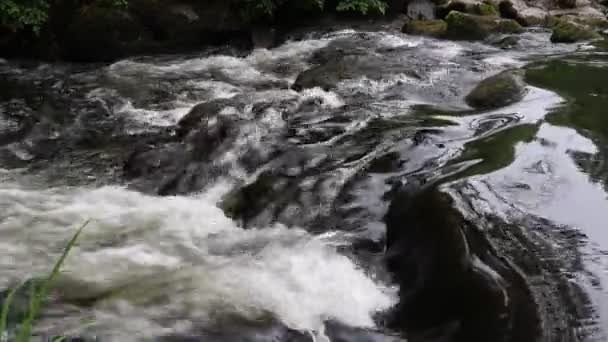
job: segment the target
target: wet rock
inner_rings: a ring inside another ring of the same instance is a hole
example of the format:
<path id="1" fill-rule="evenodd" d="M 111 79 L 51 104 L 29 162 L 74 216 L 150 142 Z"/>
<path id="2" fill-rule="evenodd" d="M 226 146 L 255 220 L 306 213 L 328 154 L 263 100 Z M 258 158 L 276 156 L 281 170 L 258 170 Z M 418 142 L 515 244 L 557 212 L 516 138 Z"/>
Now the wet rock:
<path id="1" fill-rule="evenodd" d="M 501 38 L 495 41 L 491 41 L 492 45 L 499 47 L 502 49 L 510 49 L 514 47 L 518 44 L 520 40 L 519 36 L 510 35 L 510 36 L 501 37 Z"/>
<path id="2" fill-rule="evenodd" d="M 0 108 L 0 146 L 20 140 L 24 137 L 34 124 L 35 121 L 34 114 L 30 108 L 21 100 L 16 99 L 11 101 L 10 101 Z"/>
<path id="3" fill-rule="evenodd" d="M 577 6 L 577 0 L 558 0 L 557 2 L 559 7 L 569 9 L 578 7 Z"/>
<path id="4" fill-rule="evenodd" d="M 76 17 L 75 21 L 68 26 L 64 46 L 64 54 L 68 59 L 78 61 L 110 61 L 127 55 L 134 52 L 138 43 L 151 36 L 149 31 L 134 17 L 128 13 L 120 10 L 98 7 L 90 7 L 83 13 Z"/>
<path id="5" fill-rule="evenodd" d="M 339 83 L 345 80 L 357 79 L 364 77 L 374 80 L 379 80 L 388 74 L 402 73 L 417 78 L 419 77 L 413 67 L 405 63 L 405 60 L 400 60 L 388 54 L 380 56 L 376 55 L 365 55 L 348 55 L 337 59 L 331 60 L 324 64 L 312 68 L 300 73 L 291 88 L 297 91 L 309 88 L 319 87 L 325 90 L 331 90 L 336 88 Z"/>
<path id="6" fill-rule="evenodd" d="M 500 279 L 493 279 L 476 268 L 468 238 L 468 225 L 459 212 L 452 208 L 452 201 L 449 196 L 431 188 L 419 188 L 415 185 L 407 185 L 401 189 L 391 203 L 385 220 L 387 225 L 387 251 L 386 256 L 389 269 L 394 272 L 400 286 L 400 302 L 391 323 L 405 328 L 413 335 L 435 329 L 440 329 L 450 326 L 451 322 L 460 322 L 444 332 L 447 341 L 505 341 L 509 324 L 503 284 Z"/>
<path id="7" fill-rule="evenodd" d="M 123 166 L 123 171 L 126 178 L 131 179 L 141 177 L 145 177 L 149 178 L 158 173 L 164 173 L 168 174 L 181 168 L 187 161 L 187 154 L 183 145 L 174 143 L 165 145 L 161 148 L 155 148 L 143 146 L 135 149 L 126 160 Z"/>
<path id="8" fill-rule="evenodd" d="M 213 155 L 230 148 L 231 144 L 237 136 L 239 129 L 238 118 L 227 115 L 218 115 L 201 125 L 187 137 L 186 142 L 191 153 L 191 157 L 196 161 L 204 161 L 213 157 Z"/>
<path id="9" fill-rule="evenodd" d="M 353 56 L 349 56 L 336 60 L 332 60 L 325 64 L 305 71 L 300 74 L 292 86 L 292 89 L 299 91 L 309 88 L 319 87 L 325 90 L 330 90 L 336 87 L 339 82 L 346 79 L 357 77 L 357 71 L 355 65 L 350 63 L 357 63 L 358 58 Z"/>
<path id="10" fill-rule="evenodd" d="M 470 106 L 475 108 L 486 109 L 502 107 L 519 101 L 524 97 L 526 90 L 521 74 L 517 72 L 507 71 L 486 79 L 481 82 L 466 96 L 465 100 Z"/>
<path id="11" fill-rule="evenodd" d="M 219 114 L 224 109 L 230 106 L 239 106 L 234 101 L 227 99 L 218 99 L 196 105 L 192 108 L 188 114 L 181 118 L 177 125 L 177 131 L 178 136 L 183 137 L 187 135 L 192 131 L 201 127 L 201 125 L 205 125 L 208 121 Z"/>
<path id="12" fill-rule="evenodd" d="M 174 47 L 214 41 L 220 42 L 229 35 L 242 29 L 244 24 L 239 15 L 231 6 L 233 1 L 226 1 L 212 0 L 199 3 L 195 2 L 170 1 L 158 0 L 130 0 L 129 5 L 130 11 L 147 27 L 154 33 L 155 40 L 163 44 Z"/>
<path id="13" fill-rule="evenodd" d="M 395 152 L 391 152 L 376 158 L 369 164 L 367 170 L 372 173 L 389 173 L 398 171 L 405 161 L 401 159 L 400 153 Z"/>
<path id="14" fill-rule="evenodd" d="M 483 16 L 467 14 L 461 12 L 453 11 L 445 18 L 448 25 L 447 30 L 447 37 L 452 39 L 471 40 L 483 40 L 492 34 L 503 33 L 501 34 L 520 33 L 524 30 L 516 21 L 509 19 L 505 19 L 489 16 Z"/>
<path id="15" fill-rule="evenodd" d="M 585 40 L 589 40 L 597 38 L 600 38 L 600 35 L 592 29 L 575 23 L 564 20 L 558 19 L 554 19 L 551 24 L 553 31 L 553 33 L 551 37 L 551 41 L 555 43 L 572 43 Z"/>
<path id="16" fill-rule="evenodd" d="M 442 20 L 408 20 L 402 28 L 402 32 L 407 34 L 428 36 L 433 37 L 440 37 L 444 36 L 447 30 L 447 23 Z"/>
<path id="17" fill-rule="evenodd" d="M 473 13 L 473 5 L 463 1 L 448 1 L 447 3 L 443 4 L 437 8 L 437 17 L 441 19 L 445 19 L 450 12 L 455 11 L 466 13 Z"/>
<path id="18" fill-rule="evenodd" d="M 484 2 L 479 4 L 478 4 L 474 7 L 475 9 L 475 14 L 476 14 L 484 16 L 498 16 L 499 14 L 499 10 L 497 6 L 493 3 L 489 2 Z"/>
<path id="19" fill-rule="evenodd" d="M 261 212 L 279 195 L 280 191 L 285 185 L 277 176 L 273 171 L 261 173 L 254 182 L 232 192 L 225 196 L 220 205 L 221 208 L 225 211 L 227 216 L 236 219 L 241 220 L 246 227 L 248 222 L 257 216 Z"/>
<path id="20" fill-rule="evenodd" d="M 511 1 L 505 0 L 507 1 L 501 1 L 498 6 L 500 16 L 507 19 L 511 19 L 516 20 L 519 18 L 519 14 L 517 10 Z"/>

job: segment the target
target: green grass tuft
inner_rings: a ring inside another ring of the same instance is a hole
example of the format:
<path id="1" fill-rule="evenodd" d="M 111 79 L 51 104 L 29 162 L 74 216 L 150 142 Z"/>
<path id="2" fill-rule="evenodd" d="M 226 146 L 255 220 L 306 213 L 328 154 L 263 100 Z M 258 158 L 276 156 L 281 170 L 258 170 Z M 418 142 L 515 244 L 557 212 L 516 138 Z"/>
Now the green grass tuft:
<path id="1" fill-rule="evenodd" d="M 20 325 L 19 331 L 15 340 L 17 342 L 30 342 L 32 330 L 35 321 L 38 317 L 42 308 L 44 302 L 52 288 L 69 253 L 75 244 L 82 232 L 89 222 L 88 220 L 79 228 L 64 249 L 62 254 L 55 264 L 49 275 L 38 285 L 35 281 L 31 282 L 29 290 L 29 308 L 26 317 Z M 11 290 L 4 302 L 0 316 L 0 341 L 3 342 L 8 340 L 9 331 L 7 326 L 8 316 L 14 298 L 21 285 Z M 66 338 L 60 338 L 53 341 L 62 341 Z"/>

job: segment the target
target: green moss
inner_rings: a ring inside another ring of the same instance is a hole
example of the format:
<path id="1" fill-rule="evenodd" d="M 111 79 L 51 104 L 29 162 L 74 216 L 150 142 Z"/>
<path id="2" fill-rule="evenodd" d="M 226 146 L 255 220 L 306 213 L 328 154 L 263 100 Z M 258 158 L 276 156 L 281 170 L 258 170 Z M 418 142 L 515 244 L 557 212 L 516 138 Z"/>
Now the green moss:
<path id="1" fill-rule="evenodd" d="M 532 142 L 538 130 L 539 126 L 534 124 L 524 124 L 500 131 L 484 138 L 467 143 L 464 147 L 465 149 L 462 155 L 452 162 L 457 163 L 466 161 L 481 160 L 481 162 L 473 165 L 457 175 L 457 178 L 467 177 L 475 175 L 490 173 L 503 168 L 511 164 L 515 158 L 515 148 L 518 143 L 525 142 Z"/>
<path id="2" fill-rule="evenodd" d="M 559 42 L 564 43 L 572 43 L 585 40 L 589 40 L 598 38 L 601 36 L 593 30 L 586 27 L 563 20 L 559 19 L 549 19 L 548 23 L 553 29 L 553 33 L 551 37 L 551 41 L 555 43 Z"/>
<path id="3" fill-rule="evenodd" d="M 478 84 L 465 99 L 470 106 L 475 108 L 486 109 L 502 107 L 521 100 L 525 92 L 525 87 L 519 77 L 513 72 L 504 72 L 488 78 Z"/>
<path id="4" fill-rule="evenodd" d="M 523 27 L 516 21 L 515 20 L 503 19 L 498 22 L 498 27 L 497 32 L 500 33 L 507 34 L 516 33 L 520 33 L 523 31 Z"/>
<path id="5" fill-rule="evenodd" d="M 446 17 L 446 21 L 448 25 L 447 34 L 451 39 L 478 40 L 482 40 L 494 33 L 501 33 L 505 34 L 510 33 L 519 33 L 523 31 L 523 29 L 516 21 L 508 19 L 501 19 L 496 17 L 473 15 L 455 11 L 451 11 Z"/>
<path id="6" fill-rule="evenodd" d="M 483 3 L 476 6 L 476 10 L 477 14 L 484 16 L 499 16 L 499 11 L 496 5 L 495 5 L 491 3 Z"/>
<path id="7" fill-rule="evenodd" d="M 547 119 L 552 123 L 558 125 L 573 127 L 583 135 L 601 139 L 604 143 L 608 143 L 608 96 L 608 68 L 579 62 L 570 62 L 557 60 L 531 67 L 526 72 L 526 81 L 533 85 L 549 89 L 557 92 L 569 101 L 566 105 L 555 110 Z"/>
<path id="8" fill-rule="evenodd" d="M 407 21 L 402 30 L 403 32 L 408 34 L 428 36 L 435 37 L 439 37 L 444 36 L 447 30 L 447 23 L 442 20 L 411 20 Z"/>

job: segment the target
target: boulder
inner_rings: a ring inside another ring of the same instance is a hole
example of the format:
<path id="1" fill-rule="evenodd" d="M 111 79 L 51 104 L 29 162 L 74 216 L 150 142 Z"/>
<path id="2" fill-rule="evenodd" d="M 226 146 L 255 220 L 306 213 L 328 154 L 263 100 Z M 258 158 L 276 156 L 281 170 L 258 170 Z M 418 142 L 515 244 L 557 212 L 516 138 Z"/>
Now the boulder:
<path id="1" fill-rule="evenodd" d="M 363 54 L 347 55 L 330 60 L 322 65 L 316 66 L 299 74 L 291 89 L 298 91 L 309 88 L 319 87 L 325 90 L 334 90 L 341 81 L 355 79 L 363 77 L 375 80 L 379 80 L 388 74 L 397 73 L 403 73 L 418 78 L 416 71 L 414 66 L 404 64 L 404 60 L 396 58 L 388 54 L 382 56 L 367 54 Z"/>
<path id="2" fill-rule="evenodd" d="M 588 27 L 568 21 L 559 19 L 550 20 L 550 25 L 553 29 L 553 33 L 551 37 L 551 41 L 555 43 L 572 43 L 580 41 L 589 40 L 597 38 L 600 38 L 600 35 L 592 29 Z"/>
<path id="3" fill-rule="evenodd" d="M 433 37 L 440 37 L 444 36 L 447 30 L 447 23 L 443 20 L 408 20 L 402 28 L 402 32 L 407 34 L 428 36 Z"/>
<path id="4" fill-rule="evenodd" d="M 523 98 L 526 92 L 526 88 L 521 74 L 514 71 L 506 71 L 486 79 L 481 82 L 466 96 L 465 101 L 472 107 L 482 109 L 489 109 L 503 107 L 519 101 Z"/>
<path id="5" fill-rule="evenodd" d="M 511 301 L 505 300 L 509 290 L 502 281 L 502 274 L 493 281 L 473 266 L 471 254 L 480 246 L 479 239 L 471 240 L 471 236 L 478 228 L 468 226 L 467 222 L 454 206 L 453 201 L 449 196 L 432 187 L 416 189 L 407 180 L 408 184 L 397 190 L 391 202 L 385 219 L 387 230 L 387 248 L 386 257 L 388 268 L 394 275 L 399 285 L 400 301 L 388 321 L 389 327 L 404 328 L 415 336 L 432 330 L 437 337 L 434 341 L 516 341 L 502 338 L 510 335 L 508 318 Z M 499 265 L 491 263 L 491 269 L 503 271 Z M 444 328 L 451 322 L 460 322 L 449 329 Z"/>
<path id="6" fill-rule="evenodd" d="M 447 29 L 446 35 L 451 39 L 470 40 L 482 40 L 493 34 L 499 34 L 520 33 L 524 30 L 521 25 L 515 21 L 510 19 L 503 19 L 491 16 L 483 16 L 467 14 L 461 12 L 453 11 L 446 17 Z"/>
<path id="7" fill-rule="evenodd" d="M 94 61 L 110 61 L 134 53 L 138 44 L 150 37 L 150 32 L 132 15 L 122 10 L 99 7 L 89 7 L 67 27 L 65 39 L 63 46 L 63 55 L 70 60 L 87 62 Z"/>
<path id="8" fill-rule="evenodd" d="M 558 0 L 557 2 L 559 7 L 562 8 L 568 8 L 566 9 L 576 8 L 577 6 L 577 0 Z"/>
<path id="9" fill-rule="evenodd" d="M 485 3 L 478 4 L 474 7 L 476 14 L 484 16 L 499 16 L 499 10 L 497 6 L 493 3 L 489 2 L 483 2 Z"/>
<path id="10" fill-rule="evenodd" d="M 209 120 L 217 116 L 224 108 L 236 105 L 233 100 L 227 99 L 218 99 L 198 104 L 195 106 L 183 117 L 179 121 L 177 125 L 177 133 L 179 137 L 184 137 L 194 130 L 201 128 L 201 126 L 206 125 Z"/>

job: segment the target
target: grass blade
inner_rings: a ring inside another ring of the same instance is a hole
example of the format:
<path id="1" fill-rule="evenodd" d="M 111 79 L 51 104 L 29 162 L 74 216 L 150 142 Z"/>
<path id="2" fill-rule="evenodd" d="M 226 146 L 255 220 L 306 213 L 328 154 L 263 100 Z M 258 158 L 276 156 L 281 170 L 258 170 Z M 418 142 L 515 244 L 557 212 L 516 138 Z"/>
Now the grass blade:
<path id="1" fill-rule="evenodd" d="M 13 300 L 17 292 L 21 287 L 21 285 L 16 286 L 10 291 L 5 299 L 0 316 L 0 341 L 4 341 L 3 338 L 5 334 L 8 334 L 7 328 L 8 316 Z"/>
<path id="2" fill-rule="evenodd" d="M 33 293 L 30 304 L 30 309 L 26 318 L 22 324 L 16 342 L 29 342 L 33 324 L 39 313 L 43 302 L 46 298 L 56 279 L 60 272 L 60 270 L 64 263 L 67 256 L 75 244 L 83 230 L 88 225 L 89 221 L 87 221 L 80 227 L 66 246 L 61 256 L 55 264 L 50 274 L 41 284 L 37 292 Z"/>

